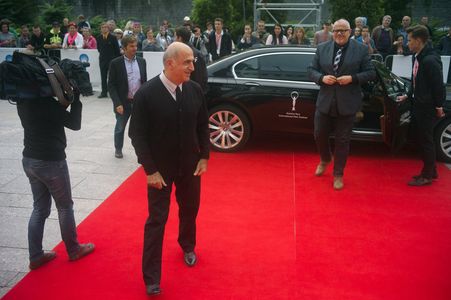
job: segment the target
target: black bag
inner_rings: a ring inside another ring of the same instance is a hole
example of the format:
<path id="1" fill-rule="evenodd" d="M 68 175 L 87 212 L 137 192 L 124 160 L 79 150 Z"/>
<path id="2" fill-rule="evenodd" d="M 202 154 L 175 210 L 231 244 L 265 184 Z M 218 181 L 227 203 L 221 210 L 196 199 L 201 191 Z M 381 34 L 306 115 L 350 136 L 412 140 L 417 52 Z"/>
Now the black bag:
<path id="1" fill-rule="evenodd" d="M 75 82 L 80 92 L 84 96 L 88 96 L 93 95 L 93 91 L 89 75 L 85 68 L 89 67 L 89 63 L 72 60 L 68 59 L 63 59 L 59 64 L 59 65 L 63 72 L 69 80 Z"/>
<path id="2" fill-rule="evenodd" d="M 0 65 L 0 99 L 10 100 L 14 101 L 40 98 L 45 97 L 52 97 L 54 94 L 46 72 L 34 55 L 28 55 L 14 51 L 12 62 L 2 62 Z"/>
<path id="3" fill-rule="evenodd" d="M 90 83 L 88 74 L 83 63 L 66 59 L 62 63 L 61 69 L 57 62 L 46 56 L 38 56 L 26 54 L 17 51 L 13 53 L 13 58 L 12 62 L 4 62 L 0 64 L 0 99 L 16 101 L 21 100 L 28 100 L 45 97 L 51 97 L 56 96 L 62 105 L 67 106 L 73 101 L 74 95 L 79 93 L 79 86 L 83 87 L 83 95 L 87 95 L 92 94 L 92 87 Z"/>

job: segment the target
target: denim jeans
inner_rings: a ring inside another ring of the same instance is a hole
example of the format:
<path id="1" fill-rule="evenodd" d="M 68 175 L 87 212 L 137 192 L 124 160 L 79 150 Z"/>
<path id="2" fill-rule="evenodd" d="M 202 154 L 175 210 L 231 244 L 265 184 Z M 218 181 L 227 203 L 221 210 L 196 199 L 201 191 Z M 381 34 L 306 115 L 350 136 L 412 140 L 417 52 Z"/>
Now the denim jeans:
<path id="1" fill-rule="evenodd" d="M 127 109 L 124 109 L 124 111 L 122 115 L 116 112 L 115 113 L 116 119 L 116 123 L 114 131 L 114 143 L 115 149 L 120 150 L 122 150 L 124 141 L 124 134 L 126 126 L 131 114 L 131 110 Z"/>
<path id="2" fill-rule="evenodd" d="M 77 238 L 71 191 L 70 179 L 66 160 L 56 161 L 46 161 L 23 157 L 22 161 L 24 170 L 29 180 L 33 196 L 33 209 L 28 226 L 28 236 L 30 261 L 38 259 L 43 255 L 42 242 L 45 222 L 51 212 L 52 196 L 55 201 L 57 209 L 61 235 L 67 251 L 69 255 L 73 254 L 78 251 L 79 245 Z"/>

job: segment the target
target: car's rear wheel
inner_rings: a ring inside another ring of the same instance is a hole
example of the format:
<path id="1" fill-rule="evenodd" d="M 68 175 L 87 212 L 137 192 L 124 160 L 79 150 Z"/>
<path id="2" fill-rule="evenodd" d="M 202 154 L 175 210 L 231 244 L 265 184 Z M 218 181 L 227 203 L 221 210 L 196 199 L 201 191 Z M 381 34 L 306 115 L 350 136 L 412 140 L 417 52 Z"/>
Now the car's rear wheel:
<path id="1" fill-rule="evenodd" d="M 232 152 L 237 151 L 243 147 L 248 141 L 250 134 L 250 125 L 248 117 L 238 108 L 230 105 L 221 105 L 211 109 L 209 115 L 210 144 L 214 150 L 222 152 Z"/>
<path id="2" fill-rule="evenodd" d="M 448 163 L 451 163 L 451 118 L 448 118 L 445 120 L 437 127 L 436 132 L 435 140 L 436 144 L 437 155 L 439 159 Z"/>

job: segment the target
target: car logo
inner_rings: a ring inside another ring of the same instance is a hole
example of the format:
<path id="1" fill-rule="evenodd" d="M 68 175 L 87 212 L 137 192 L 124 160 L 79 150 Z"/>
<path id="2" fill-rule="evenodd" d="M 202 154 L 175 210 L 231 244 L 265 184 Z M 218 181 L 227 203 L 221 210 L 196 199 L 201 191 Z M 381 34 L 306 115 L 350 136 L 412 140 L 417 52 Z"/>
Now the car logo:
<path id="1" fill-rule="evenodd" d="M 297 91 L 293 91 L 292 93 L 291 91 L 292 107 L 292 111 L 295 111 L 296 110 L 295 105 L 296 107 L 296 101 L 299 97 L 299 93 Z"/>

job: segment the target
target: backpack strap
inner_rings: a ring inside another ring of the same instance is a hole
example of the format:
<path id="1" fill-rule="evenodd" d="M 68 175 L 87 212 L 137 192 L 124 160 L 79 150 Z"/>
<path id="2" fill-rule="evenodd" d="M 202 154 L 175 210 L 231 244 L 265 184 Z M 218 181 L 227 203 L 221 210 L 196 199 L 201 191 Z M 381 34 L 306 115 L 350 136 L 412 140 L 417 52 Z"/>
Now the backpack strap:
<path id="1" fill-rule="evenodd" d="M 36 57 L 37 59 L 45 70 L 49 79 L 53 91 L 61 104 L 66 107 L 70 105 L 73 101 L 74 97 L 73 87 L 70 84 L 62 71 L 55 61 L 50 67 L 45 60 L 39 57 Z"/>

